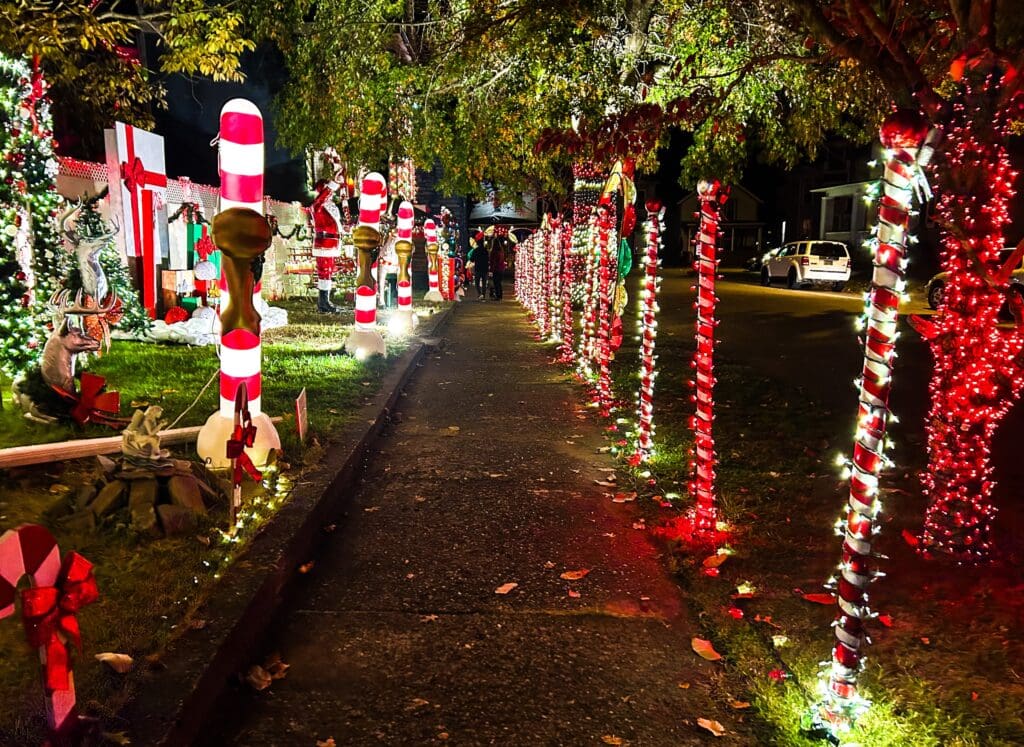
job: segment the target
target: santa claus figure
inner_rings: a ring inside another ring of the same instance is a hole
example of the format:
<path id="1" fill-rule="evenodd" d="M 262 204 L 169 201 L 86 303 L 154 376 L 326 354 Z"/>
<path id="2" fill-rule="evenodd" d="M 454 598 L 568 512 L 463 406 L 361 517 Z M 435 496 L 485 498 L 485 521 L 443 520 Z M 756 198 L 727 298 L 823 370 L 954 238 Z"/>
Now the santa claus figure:
<path id="1" fill-rule="evenodd" d="M 334 193 L 338 190 L 342 177 L 340 170 L 331 181 L 319 180 L 315 186 L 317 196 L 310 208 L 315 229 L 312 252 L 316 264 L 318 296 L 318 312 L 323 313 L 336 313 L 341 310 L 331 302 L 331 297 L 336 261 L 341 255 L 340 235 L 341 231 L 339 210 L 333 199 Z"/>

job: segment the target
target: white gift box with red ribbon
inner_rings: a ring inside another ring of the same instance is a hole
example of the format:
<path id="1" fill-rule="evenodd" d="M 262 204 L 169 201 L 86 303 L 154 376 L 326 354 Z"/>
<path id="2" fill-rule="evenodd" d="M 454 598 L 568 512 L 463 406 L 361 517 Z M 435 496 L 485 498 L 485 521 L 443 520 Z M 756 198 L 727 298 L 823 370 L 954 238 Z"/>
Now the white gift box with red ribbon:
<path id="1" fill-rule="evenodd" d="M 106 155 L 112 214 L 119 216 L 121 227 L 118 236 L 120 247 L 126 256 L 140 259 L 142 271 L 141 286 L 141 300 L 151 317 L 155 317 L 159 296 L 159 267 L 163 258 L 169 255 L 166 202 L 167 183 L 163 137 L 116 121 L 114 130 L 106 130 Z"/>

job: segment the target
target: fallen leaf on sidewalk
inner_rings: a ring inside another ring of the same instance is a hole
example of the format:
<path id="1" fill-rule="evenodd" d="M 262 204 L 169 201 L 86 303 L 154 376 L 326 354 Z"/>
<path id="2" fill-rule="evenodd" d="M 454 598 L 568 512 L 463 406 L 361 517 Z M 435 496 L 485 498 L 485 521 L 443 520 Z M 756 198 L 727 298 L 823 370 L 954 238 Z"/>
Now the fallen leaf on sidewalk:
<path id="1" fill-rule="evenodd" d="M 692 650 L 703 658 L 709 661 L 715 661 L 719 660 L 723 657 L 714 649 L 713 645 L 710 641 L 696 637 L 694 637 L 691 642 Z"/>
<path id="2" fill-rule="evenodd" d="M 580 592 L 570 589 L 568 591 L 568 597 L 571 598 L 580 598 L 581 596 Z"/>
<path id="3" fill-rule="evenodd" d="M 456 425 L 452 425 L 448 426 L 447 430 L 454 432 L 456 432 L 460 431 L 460 427 Z"/>
<path id="4" fill-rule="evenodd" d="M 499 478 L 507 476 L 505 473 L 488 473 L 488 477 L 493 478 Z"/>
<path id="5" fill-rule="evenodd" d="M 683 683 L 678 683 L 678 688 L 681 689 L 685 690 L 689 689 L 691 685 L 688 681 Z"/>
<path id="6" fill-rule="evenodd" d="M 518 583 L 514 582 L 510 582 L 499 586 L 496 590 L 495 588 L 495 593 L 501 595 L 506 595 L 518 586 Z"/>
<path id="7" fill-rule="evenodd" d="M 594 480 L 594 484 L 603 487 L 613 488 L 618 486 L 614 482 L 598 480 Z"/>
<path id="8" fill-rule="evenodd" d="M 620 746 L 628 744 L 623 738 L 613 735 L 606 735 L 602 736 L 603 744 Z"/>
<path id="9" fill-rule="evenodd" d="M 106 664 L 117 673 L 124 674 L 128 672 L 133 668 L 134 662 L 131 656 L 126 654 L 106 652 L 95 655 L 95 659 Z"/>
<path id="10" fill-rule="evenodd" d="M 805 593 L 802 598 L 807 601 L 818 604 L 825 605 L 835 605 L 836 599 L 834 595 L 826 593 Z"/>
<path id="11" fill-rule="evenodd" d="M 245 677 L 245 682 L 251 686 L 255 691 L 263 691 L 269 687 L 273 678 L 264 668 L 258 665 L 253 665 L 248 670 Z"/>
<path id="12" fill-rule="evenodd" d="M 313 568 L 316 562 L 312 560 L 298 567 L 298 571 L 303 574 L 308 574 Z"/>
<path id="13" fill-rule="evenodd" d="M 702 718 L 697 718 L 697 724 L 717 737 L 725 736 L 726 730 L 719 721 Z"/>
<path id="14" fill-rule="evenodd" d="M 413 710 L 429 704 L 429 701 L 422 698 L 413 698 L 410 703 L 406 708 L 406 710 Z"/>
<path id="15" fill-rule="evenodd" d="M 373 507 L 368 507 L 364 508 L 364 512 L 370 513 L 379 511 L 380 506 L 371 506 Z"/>
<path id="16" fill-rule="evenodd" d="M 272 680 L 283 679 L 291 665 L 283 662 L 277 652 L 269 656 L 263 664 L 263 669 L 271 676 Z"/>
<path id="17" fill-rule="evenodd" d="M 316 747 L 337 747 L 336 743 L 333 737 L 328 737 L 327 740 L 317 740 Z"/>
<path id="18" fill-rule="evenodd" d="M 638 522 L 633 522 L 632 527 L 635 530 L 643 530 L 647 528 L 646 523 L 642 520 Z"/>
<path id="19" fill-rule="evenodd" d="M 597 449 L 597 453 L 608 453 L 612 450 L 610 446 L 603 446 L 605 447 L 600 447 Z"/>
<path id="20" fill-rule="evenodd" d="M 420 617 L 420 621 L 424 623 L 429 622 L 434 622 L 438 620 L 439 616 L 435 614 L 427 614 L 429 615 L 424 615 Z"/>
<path id="21" fill-rule="evenodd" d="M 615 503 L 619 503 L 630 502 L 635 500 L 637 496 L 637 492 L 630 492 L 628 493 L 622 492 L 616 494 L 612 501 Z"/>
<path id="22" fill-rule="evenodd" d="M 544 568 L 547 569 L 554 569 L 556 564 L 551 561 L 546 561 L 544 564 Z"/>
<path id="23" fill-rule="evenodd" d="M 581 570 L 567 571 L 561 574 L 560 577 L 565 580 L 578 580 L 583 578 L 590 573 L 590 569 L 579 569 Z"/>
<path id="24" fill-rule="evenodd" d="M 728 703 L 733 709 L 741 710 L 749 708 L 752 705 L 748 702 L 734 699 L 729 699 Z"/>

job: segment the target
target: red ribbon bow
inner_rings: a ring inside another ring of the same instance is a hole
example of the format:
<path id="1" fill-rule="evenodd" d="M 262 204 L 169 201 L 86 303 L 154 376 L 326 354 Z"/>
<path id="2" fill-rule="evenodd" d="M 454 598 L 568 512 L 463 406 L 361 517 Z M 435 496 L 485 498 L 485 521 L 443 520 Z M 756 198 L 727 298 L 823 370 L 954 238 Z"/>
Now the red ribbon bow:
<path id="1" fill-rule="evenodd" d="M 124 422 L 116 417 L 120 408 L 119 392 L 103 392 L 106 382 L 104 377 L 86 372 L 81 375 L 79 393 L 69 392 L 57 386 L 51 387 L 59 394 L 67 400 L 74 403 L 69 415 L 79 424 L 84 425 L 90 422 L 95 422 L 113 427 L 122 426 Z"/>
<path id="2" fill-rule="evenodd" d="M 45 685 L 49 691 L 68 690 L 70 686 L 69 674 L 70 670 L 69 642 L 81 651 L 81 634 L 76 614 L 84 607 L 99 600 L 98 586 L 92 571 L 93 564 L 76 552 L 69 552 L 65 557 L 55 586 L 30 588 L 22 591 L 22 611 L 27 640 L 32 647 L 46 648 Z"/>
<path id="3" fill-rule="evenodd" d="M 201 260 L 206 260 L 217 248 L 213 241 L 208 234 L 205 226 L 204 225 L 201 238 L 197 241 L 194 248 L 197 254 Z"/>
<path id="4" fill-rule="evenodd" d="M 226 456 L 233 461 L 233 482 L 236 486 L 241 483 L 243 471 L 254 481 L 262 480 L 262 473 L 257 469 L 244 449 L 253 446 L 257 428 L 252 423 L 248 409 L 242 411 L 241 422 L 235 426 L 231 437 L 227 442 Z"/>
<path id="5" fill-rule="evenodd" d="M 133 161 L 129 162 L 123 162 L 121 165 L 121 176 L 129 192 L 134 194 L 137 187 L 145 185 L 146 172 L 140 157 L 135 157 Z"/>

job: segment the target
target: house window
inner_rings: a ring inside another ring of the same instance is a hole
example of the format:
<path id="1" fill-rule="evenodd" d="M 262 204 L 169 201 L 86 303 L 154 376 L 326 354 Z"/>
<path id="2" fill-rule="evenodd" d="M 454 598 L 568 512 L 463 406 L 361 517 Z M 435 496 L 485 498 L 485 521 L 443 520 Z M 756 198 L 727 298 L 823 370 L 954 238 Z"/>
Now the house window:
<path id="1" fill-rule="evenodd" d="M 852 226 L 853 197 L 850 196 L 832 197 L 831 204 L 832 209 L 831 216 L 830 232 L 847 232 L 851 230 Z"/>

